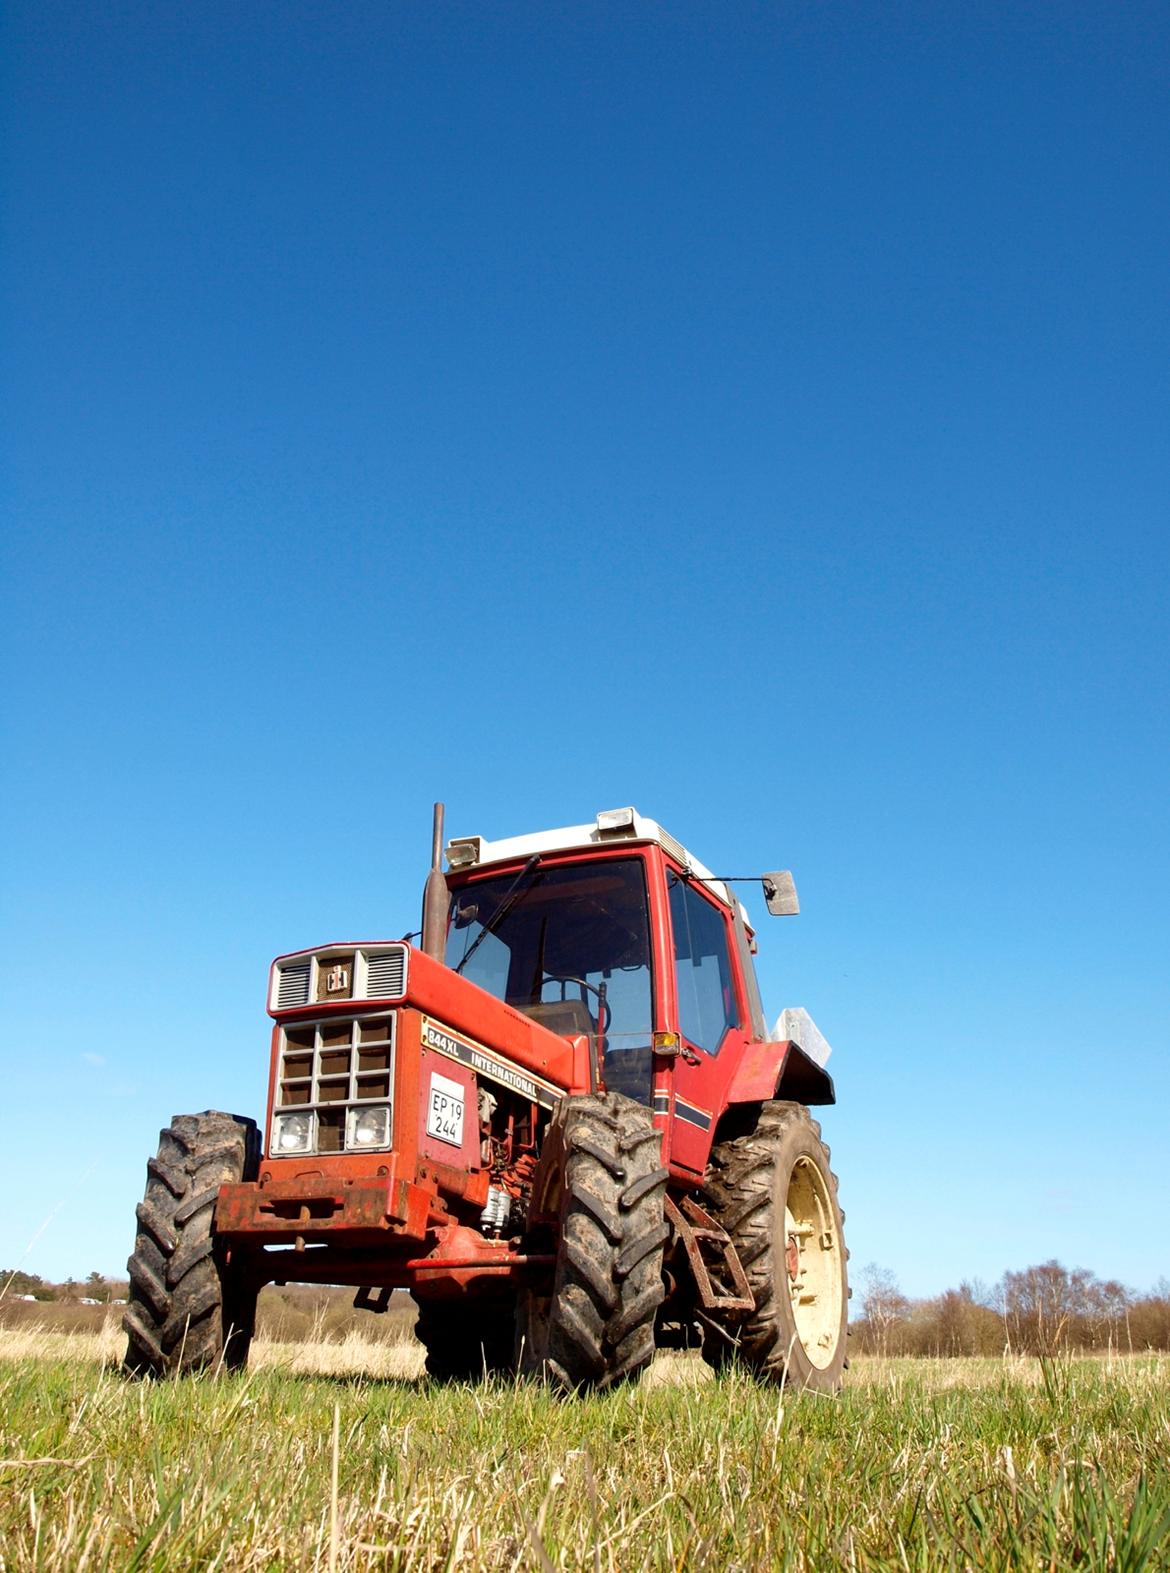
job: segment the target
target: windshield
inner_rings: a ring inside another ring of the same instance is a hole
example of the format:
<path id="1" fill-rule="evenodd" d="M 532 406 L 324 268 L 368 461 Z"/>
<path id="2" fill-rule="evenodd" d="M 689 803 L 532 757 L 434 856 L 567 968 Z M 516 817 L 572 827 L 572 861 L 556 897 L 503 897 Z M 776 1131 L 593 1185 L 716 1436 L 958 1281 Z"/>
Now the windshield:
<path id="1" fill-rule="evenodd" d="M 494 930 L 493 917 L 518 880 L 515 872 L 464 886 L 452 894 L 446 961 L 471 981 L 558 1033 L 596 1035 L 602 998 L 605 1006 L 605 1078 L 608 1087 L 648 1103 L 650 1096 L 652 1007 L 648 907 L 643 864 L 638 858 L 593 861 L 561 868 L 537 868 L 518 888 L 516 898 Z"/>

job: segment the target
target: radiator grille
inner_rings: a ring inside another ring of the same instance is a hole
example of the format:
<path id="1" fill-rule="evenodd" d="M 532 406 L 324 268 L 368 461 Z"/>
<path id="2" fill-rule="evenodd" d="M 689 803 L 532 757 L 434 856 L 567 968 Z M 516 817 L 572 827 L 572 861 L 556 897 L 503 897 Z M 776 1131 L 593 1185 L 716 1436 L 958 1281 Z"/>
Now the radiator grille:
<path id="1" fill-rule="evenodd" d="M 307 1003 L 309 999 L 311 962 L 307 958 L 279 969 L 279 977 L 276 1001 L 276 1008 L 281 1009 L 293 1008 Z"/>
<path id="2" fill-rule="evenodd" d="M 280 1069 L 276 1098 L 277 1111 L 309 1114 L 315 1133 L 313 1149 L 321 1153 L 344 1151 L 347 1111 L 356 1106 L 390 1103 L 392 1097 L 394 1064 L 395 1015 L 341 1020 L 335 1018 L 288 1027 L 282 1031 Z"/>
<path id="3" fill-rule="evenodd" d="M 381 953 L 367 954 L 366 997 L 373 999 L 380 998 L 400 998 L 404 995 L 406 963 L 406 948 L 402 946 Z"/>

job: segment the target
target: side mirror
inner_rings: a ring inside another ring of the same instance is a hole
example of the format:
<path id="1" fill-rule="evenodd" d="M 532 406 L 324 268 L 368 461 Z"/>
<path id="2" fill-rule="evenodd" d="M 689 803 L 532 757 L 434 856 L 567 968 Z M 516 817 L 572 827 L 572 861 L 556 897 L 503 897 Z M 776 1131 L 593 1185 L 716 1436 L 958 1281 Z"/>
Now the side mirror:
<path id="1" fill-rule="evenodd" d="M 792 873 L 786 869 L 765 874 L 760 878 L 768 910 L 773 916 L 799 915 L 799 901 Z"/>

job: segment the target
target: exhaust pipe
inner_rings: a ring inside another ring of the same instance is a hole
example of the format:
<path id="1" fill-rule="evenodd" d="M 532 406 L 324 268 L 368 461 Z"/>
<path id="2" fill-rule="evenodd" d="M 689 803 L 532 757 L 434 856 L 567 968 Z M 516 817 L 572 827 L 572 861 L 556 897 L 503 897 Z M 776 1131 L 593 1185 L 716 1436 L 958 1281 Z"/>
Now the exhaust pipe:
<path id="1" fill-rule="evenodd" d="M 434 806 L 431 865 L 424 890 L 421 927 L 421 950 L 441 963 L 445 961 L 449 893 L 441 869 L 444 817 L 444 805 L 438 802 Z"/>

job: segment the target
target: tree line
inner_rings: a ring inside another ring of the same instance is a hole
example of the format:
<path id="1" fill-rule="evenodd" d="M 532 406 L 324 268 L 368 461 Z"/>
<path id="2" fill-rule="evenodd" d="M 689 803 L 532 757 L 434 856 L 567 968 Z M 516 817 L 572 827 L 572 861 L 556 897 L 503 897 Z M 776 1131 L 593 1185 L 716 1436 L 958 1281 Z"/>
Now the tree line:
<path id="1" fill-rule="evenodd" d="M 1148 1294 L 1138 1294 L 1114 1280 L 1103 1280 L 1085 1268 L 1068 1269 L 1054 1260 L 1007 1273 L 994 1286 L 965 1282 L 931 1299 L 912 1300 L 903 1294 L 892 1271 L 872 1263 L 862 1271 L 862 1316 L 851 1324 L 857 1351 L 886 1355 L 957 1356 L 1000 1355 L 1006 1352 L 1045 1354 L 1170 1350 L 1170 1280 L 1162 1278 Z"/>
<path id="2" fill-rule="evenodd" d="M 35 1274 L 0 1268 L 0 1299 L 33 1299 L 43 1302 L 71 1301 L 106 1304 L 124 1302 L 128 1293 L 128 1280 L 108 1278 L 95 1271 L 82 1280 L 70 1278 L 60 1283 L 49 1282 Z"/>
<path id="3" fill-rule="evenodd" d="M 1034 1354 L 1170 1351 L 1170 1281 L 1164 1278 L 1147 1294 L 1138 1294 L 1114 1280 L 1103 1280 L 1085 1268 L 1068 1269 L 1055 1260 L 1007 1273 L 993 1286 L 967 1281 L 932 1298 L 914 1300 L 903 1294 L 891 1270 L 872 1263 L 861 1272 L 860 1316 L 851 1321 L 854 1349 L 859 1353 L 895 1356 L 998 1356 L 1006 1352 Z M 91 1272 L 85 1279 L 51 1283 L 34 1274 L 0 1269 L 0 1300 L 32 1297 L 43 1302 L 122 1303 L 128 1292 L 127 1282 Z"/>

